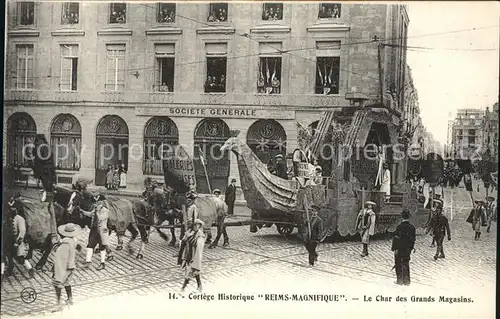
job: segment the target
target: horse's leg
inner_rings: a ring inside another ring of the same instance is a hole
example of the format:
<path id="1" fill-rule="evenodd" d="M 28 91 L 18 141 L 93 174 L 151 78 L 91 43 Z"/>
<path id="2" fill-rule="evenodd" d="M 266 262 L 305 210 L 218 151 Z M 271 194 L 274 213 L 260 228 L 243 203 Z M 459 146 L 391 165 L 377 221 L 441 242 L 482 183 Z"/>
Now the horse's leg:
<path id="1" fill-rule="evenodd" d="M 175 229 L 173 226 L 170 230 L 172 237 L 171 242 L 170 240 L 169 246 L 175 247 L 176 239 L 175 233 Z"/>
<path id="2" fill-rule="evenodd" d="M 132 244 L 135 240 L 137 237 L 139 233 L 135 225 L 133 224 L 129 224 L 129 225 L 127 228 L 130 232 L 132 236 L 127 244 L 127 246 L 129 254 L 131 254 L 133 253 L 133 249 Z"/>
<path id="3" fill-rule="evenodd" d="M 117 243 L 118 241 L 117 245 L 116 250 L 118 250 L 118 251 L 123 249 L 123 235 L 119 235 L 117 232 Z M 109 235 L 111 235 L 111 230 L 109 230 Z"/>
<path id="4" fill-rule="evenodd" d="M 145 246 L 145 245 L 148 241 L 148 232 L 145 226 L 138 226 L 138 228 L 141 238 L 141 243 L 139 251 L 136 257 L 138 259 L 143 259 L 143 254 Z"/>

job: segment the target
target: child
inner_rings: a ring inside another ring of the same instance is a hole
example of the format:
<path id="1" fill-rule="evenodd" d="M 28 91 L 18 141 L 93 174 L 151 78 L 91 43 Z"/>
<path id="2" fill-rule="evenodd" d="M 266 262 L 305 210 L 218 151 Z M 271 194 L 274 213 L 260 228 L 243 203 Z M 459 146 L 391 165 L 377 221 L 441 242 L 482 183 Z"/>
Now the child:
<path id="1" fill-rule="evenodd" d="M 113 181 L 113 170 L 111 166 L 112 165 L 108 165 L 108 172 L 106 174 L 106 187 L 108 190 L 112 189 Z"/>
<path id="2" fill-rule="evenodd" d="M 185 271 L 185 279 L 182 288 L 183 293 L 193 276 L 196 279 L 199 293 L 202 291 L 202 287 L 200 275 L 202 263 L 202 258 L 205 241 L 205 235 L 203 231 L 204 222 L 196 218 L 193 224 L 193 229 L 188 231 L 183 239 L 185 243 L 184 249 L 180 253 L 182 257 L 182 267 Z"/>
<path id="3" fill-rule="evenodd" d="M 113 172 L 113 190 L 118 190 L 118 189 L 120 182 L 120 174 L 117 166 L 115 166 Z"/>
<path id="4" fill-rule="evenodd" d="M 70 305 L 73 304 L 71 285 L 71 281 L 75 267 L 76 269 L 75 261 L 76 251 L 82 249 L 77 243 L 75 238 L 80 234 L 81 230 L 80 226 L 70 223 L 58 227 L 58 231 L 63 238 L 54 248 L 54 261 L 52 282 L 56 291 L 57 303 L 59 307 L 62 306 L 61 299 L 62 288 L 64 287 L 68 298 L 66 302 Z"/>
<path id="5" fill-rule="evenodd" d="M 125 168 L 125 164 L 121 164 L 120 171 L 120 182 L 119 187 L 122 188 L 126 188 L 126 177 L 127 177 Z"/>

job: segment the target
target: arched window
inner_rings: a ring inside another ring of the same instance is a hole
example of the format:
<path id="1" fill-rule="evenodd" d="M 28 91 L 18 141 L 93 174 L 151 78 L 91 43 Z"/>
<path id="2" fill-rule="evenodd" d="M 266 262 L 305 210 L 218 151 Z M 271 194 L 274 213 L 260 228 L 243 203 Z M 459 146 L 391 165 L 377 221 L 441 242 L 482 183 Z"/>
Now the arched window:
<path id="1" fill-rule="evenodd" d="M 95 185 L 100 186 L 104 186 L 106 183 L 106 173 L 109 167 L 114 167 L 123 164 L 128 171 L 128 149 L 129 131 L 126 122 L 120 117 L 116 115 L 105 115 L 98 123 L 96 131 L 96 140 Z"/>
<path id="2" fill-rule="evenodd" d="M 247 143 L 252 150 L 258 157 L 263 162 L 267 164 L 270 160 L 274 160 L 274 157 L 278 154 L 286 155 L 286 143 L 287 137 L 284 128 L 276 120 L 269 120 L 258 120 L 251 125 L 247 134 Z"/>
<path id="3" fill-rule="evenodd" d="M 80 159 L 81 155 L 81 146 L 82 130 L 79 122 L 72 114 L 59 114 L 53 120 L 50 132 L 50 144 L 52 148 L 52 154 L 56 168 L 56 169 L 69 170 L 79 170 L 81 165 Z"/>
<path id="4" fill-rule="evenodd" d="M 31 153 L 32 146 L 36 135 L 36 124 L 33 118 L 29 114 L 22 112 L 17 112 L 10 116 L 7 122 L 7 162 L 9 166 L 29 167 L 30 163 Z"/>
<path id="5" fill-rule="evenodd" d="M 209 118 L 201 121 L 196 127 L 194 135 L 194 159 L 196 186 L 198 192 L 203 193 L 209 193 L 205 171 L 208 175 L 208 179 L 212 190 L 216 188 L 225 189 L 229 178 L 230 166 L 229 152 L 220 153 L 220 149 L 230 136 L 230 130 L 228 126 L 223 120 L 216 118 Z M 202 164 L 205 163 L 205 168 Z M 201 160 L 202 156 L 203 162 Z"/>
<path id="6" fill-rule="evenodd" d="M 178 129 L 175 123 L 168 117 L 152 117 L 146 124 L 144 130 L 144 148 L 143 171 L 145 175 L 163 176 L 162 161 L 160 154 L 163 144 L 163 152 L 168 151 L 169 147 L 173 145 L 178 145 L 179 137 Z"/>

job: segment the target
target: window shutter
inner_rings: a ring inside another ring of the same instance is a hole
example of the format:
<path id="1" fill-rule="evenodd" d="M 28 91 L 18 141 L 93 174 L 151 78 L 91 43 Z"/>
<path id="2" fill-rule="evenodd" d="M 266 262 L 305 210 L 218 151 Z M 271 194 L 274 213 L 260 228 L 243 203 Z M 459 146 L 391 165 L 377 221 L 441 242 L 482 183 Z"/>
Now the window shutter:
<path id="1" fill-rule="evenodd" d="M 117 83 L 119 86 L 123 86 L 125 82 L 125 61 L 124 57 L 118 57 L 118 62 L 117 79 Z"/>
<path id="2" fill-rule="evenodd" d="M 69 90 L 72 88 L 70 87 L 71 81 L 71 77 L 72 59 L 70 58 L 63 57 L 61 60 L 61 78 L 60 85 L 62 90 Z"/>
<path id="3" fill-rule="evenodd" d="M 107 59 L 106 81 L 106 86 L 108 86 L 108 89 L 111 89 L 111 85 L 115 84 L 114 83 L 115 73 L 115 58 L 112 56 L 108 56 Z"/>

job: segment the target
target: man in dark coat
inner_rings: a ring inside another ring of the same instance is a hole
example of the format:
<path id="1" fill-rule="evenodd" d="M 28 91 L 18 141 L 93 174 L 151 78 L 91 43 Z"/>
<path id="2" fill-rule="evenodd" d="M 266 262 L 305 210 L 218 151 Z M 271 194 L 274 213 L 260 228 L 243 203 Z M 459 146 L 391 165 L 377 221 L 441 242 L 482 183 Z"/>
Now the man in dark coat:
<path id="1" fill-rule="evenodd" d="M 410 216 L 410 212 L 405 209 L 401 214 L 403 220 L 397 227 L 393 238 L 391 250 L 394 252 L 395 262 L 395 267 L 397 279 L 396 284 L 401 285 L 409 285 L 411 281 L 410 278 L 410 268 L 409 264 L 411 251 L 413 251 L 416 237 L 416 228 L 409 222 Z"/>
<path id="2" fill-rule="evenodd" d="M 445 258 L 443 247 L 443 242 L 447 233 L 448 240 L 451 240 L 451 234 L 448 219 L 442 214 L 443 204 L 442 200 L 434 200 L 434 204 L 436 205 L 435 215 L 433 216 L 431 220 L 429 229 L 427 231 L 431 230 L 435 239 L 437 246 L 436 253 L 433 260 L 437 260 L 439 258 Z"/>
<path id="3" fill-rule="evenodd" d="M 236 197 L 236 179 L 232 178 L 230 183 L 226 189 L 225 194 L 225 203 L 227 204 L 228 208 L 228 215 L 233 215 L 234 213 L 234 205 Z"/>
<path id="4" fill-rule="evenodd" d="M 323 220 L 317 215 L 320 209 L 317 205 L 312 205 L 311 208 L 309 221 L 306 223 L 305 228 L 306 233 L 304 237 L 305 245 L 306 249 L 309 254 L 309 265 L 313 266 L 315 261 L 317 261 L 318 255 L 316 251 L 316 248 L 321 239 L 323 232 Z"/>
<path id="5" fill-rule="evenodd" d="M 279 154 L 275 156 L 276 162 L 274 173 L 274 175 L 275 175 L 283 179 L 288 179 L 287 167 L 286 163 L 283 158 L 283 155 Z"/>

